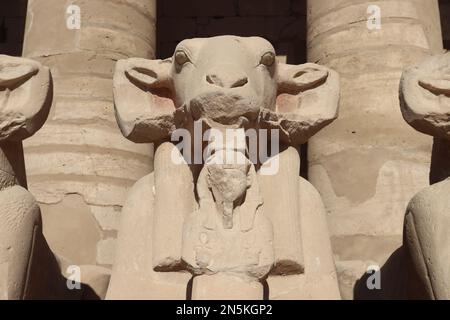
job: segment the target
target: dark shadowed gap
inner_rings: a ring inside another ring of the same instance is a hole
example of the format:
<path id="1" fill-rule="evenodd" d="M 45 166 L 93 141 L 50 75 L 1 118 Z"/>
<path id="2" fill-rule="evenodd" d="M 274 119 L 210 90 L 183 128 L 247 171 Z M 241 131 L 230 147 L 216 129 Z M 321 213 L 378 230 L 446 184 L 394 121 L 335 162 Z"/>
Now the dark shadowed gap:
<path id="1" fill-rule="evenodd" d="M 14 56 L 21 56 L 22 52 L 25 24 L 27 4 L 27 0 L 2 0 L 0 3 L 0 54 L 4 54 Z"/>

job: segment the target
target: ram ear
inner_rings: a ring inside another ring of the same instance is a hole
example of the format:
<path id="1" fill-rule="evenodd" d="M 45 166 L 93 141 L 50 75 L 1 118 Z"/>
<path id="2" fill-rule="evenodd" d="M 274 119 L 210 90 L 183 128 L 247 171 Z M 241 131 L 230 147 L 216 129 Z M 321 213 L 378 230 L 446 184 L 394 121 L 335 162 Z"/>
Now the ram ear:
<path id="1" fill-rule="evenodd" d="M 48 68 L 35 61 L 23 58 L 0 55 L 0 142 L 7 140 L 18 141 L 22 140 L 31 136 L 43 125 L 47 118 L 52 102 L 53 91 L 51 75 Z"/>
<path id="2" fill-rule="evenodd" d="M 424 88 L 428 90 L 436 95 L 445 95 L 450 96 L 450 73 L 448 79 L 442 79 L 427 77 L 420 79 L 419 80 L 419 85 Z"/>
<path id="3" fill-rule="evenodd" d="M 150 60 L 138 58 L 124 59 L 117 62 L 114 77 L 114 98 L 116 117 L 119 126 L 124 136 L 134 142 L 140 143 L 157 142 L 168 138 L 175 127 L 174 116 L 175 106 L 173 100 L 173 93 L 172 82 L 170 77 L 171 63 L 171 59 L 163 60 Z"/>
<path id="4" fill-rule="evenodd" d="M 426 59 L 421 63 L 405 70 L 402 75 L 400 83 L 400 104 L 403 117 L 407 123 L 420 132 L 433 136 L 450 140 L 450 53 L 446 54 L 433 56 Z"/>
<path id="5" fill-rule="evenodd" d="M 338 113 L 339 91 L 339 76 L 335 71 L 319 65 L 310 63 L 299 65 L 291 65 L 280 63 L 277 70 L 278 80 L 278 93 L 275 112 L 271 111 L 263 112 L 263 118 L 273 127 L 279 126 L 290 145 L 298 145 L 304 143 L 317 132 L 337 118 Z"/>

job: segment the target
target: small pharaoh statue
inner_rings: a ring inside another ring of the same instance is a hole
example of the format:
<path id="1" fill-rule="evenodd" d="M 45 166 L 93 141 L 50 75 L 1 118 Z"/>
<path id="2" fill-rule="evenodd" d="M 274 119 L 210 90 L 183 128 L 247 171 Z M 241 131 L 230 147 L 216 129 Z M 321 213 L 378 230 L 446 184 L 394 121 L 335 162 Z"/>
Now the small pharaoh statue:
<path id="1" fill-rule="evenodd" d="M 274 263 L 273 236 L 272 225 L 263 212 L 263 202 L 260 194 L 255 167 L 241 151 L 229 150 L 219 150 L 209 157 L 199 176 L 197 184 L 197 189 L 199 200 L 199 208 L 189 216 L 184 225 L 182 257 L 194 275 L 219 275 L 223 277 L 239 277 L 247 280 L 254 289 L 260 288 L 262 296 L 262 288 L 257 281 L 267 276 Z"/>

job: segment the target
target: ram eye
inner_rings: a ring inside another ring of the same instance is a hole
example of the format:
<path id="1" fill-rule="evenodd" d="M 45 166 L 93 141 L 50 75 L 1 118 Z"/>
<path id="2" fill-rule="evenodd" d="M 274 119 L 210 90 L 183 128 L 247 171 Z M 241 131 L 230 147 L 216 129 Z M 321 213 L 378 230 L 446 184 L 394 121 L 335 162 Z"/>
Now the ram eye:
<path id="1" fill-rule="evenodd" d="M 182 65 L 189 61 L 190 61 L 189 58 L 185 52 L 181 50 L 177 50 L 179 51 L 176 51 L 174 57 L 175 61 L 178 65 Z"/>
<path id="2" fill-rule="evenodd" d="M 263 55 L 262 55 L 260 63 L 264 65 L 269 67 L 273 65 L 275 61 L 275 54 L 272 52 L 268 52 Z"/>

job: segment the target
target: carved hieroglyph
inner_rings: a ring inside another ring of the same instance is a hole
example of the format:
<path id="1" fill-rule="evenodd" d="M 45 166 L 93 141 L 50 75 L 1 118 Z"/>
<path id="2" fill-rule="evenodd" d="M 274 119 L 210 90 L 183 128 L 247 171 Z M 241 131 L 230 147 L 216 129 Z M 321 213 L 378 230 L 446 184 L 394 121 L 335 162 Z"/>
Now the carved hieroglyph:
<path id="1" fill-rule="evenodd" d="M 39 231 L 40 219 L 40 213 L 39 208 L 34 198 L 26 189 L 26 182 L 22 146 L 22 140 L 34 134 L 43 124 L 47 117 L 51 103 L 52 95 L 52 87 L 49 69 L 32 60 L 0 55 L 0 299 L 20 299 L 25 297 L 27 281 L 30 275 L 29 266 L 32 258 L 33 244 Z"/>
<path id="2" fill-rule="evenodd" d="M 118 61 L 114 79 L 114 95 L 117 121 L 125 137 L 137 143 L 152 142 L 156 144 L 154 173 L 143 178 L 131 190 L 124 209 L 118 239 L 117 254 L 107 298 L 171 299 L 261 299 L 265 296 L 272 299 L 340 298 L 323 207 L 320 197 L 311 185 L 299 176 L 300 158 L 296 147 L 336 118 L 339 95 L 339 79 L 336 72 L 316 64 L 288 65 L 276 62 L 274 49 L 267 40 L 256 37 L 221 36 L 212 38 L 184 40 L 178 45 L 172 58 L 161 60 L 129 59 Z M 183 143 L 196 156 L 199 147 L 203 156 L 202 137 L 210 130 L 227 133 L 227 129 L 238 130 L 262 129 L 279 133 L 279 140 L 258 137 L 260 150 L 271 147 L 270 159 L 251 161 L 250 143 L 239 146 L 226 142 L 220 145 L 215 140 L 202 162 L 193 161 L 173 143 L 168 141 L 184 132 Z M 277 170 L 267 175 L 262 174 L 263 168 L 275 160 L 279 164 Z M 280 143 L 279 151 L 271 148 L 275 143 Z M 269 289 L 264 292 L 263 283 Z"/>
<path id="3" fill-rule="evenodd" d="M 426 296 L 433 299 L 450 299 L 450 178 L 442 182 L 433 185 L 425 189 L 415 196 L 409 204 L 405 219 L 405 233 L 404 240 Z M 431 57 L 420 64 L 405 71 L 402 78 L 400 92 L 401 107 L 404 118 L 411 126 L 420 132 L 446 140 L 450 140 L 450 53 Z"/>

